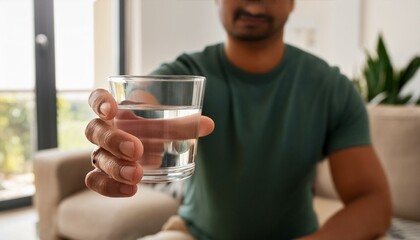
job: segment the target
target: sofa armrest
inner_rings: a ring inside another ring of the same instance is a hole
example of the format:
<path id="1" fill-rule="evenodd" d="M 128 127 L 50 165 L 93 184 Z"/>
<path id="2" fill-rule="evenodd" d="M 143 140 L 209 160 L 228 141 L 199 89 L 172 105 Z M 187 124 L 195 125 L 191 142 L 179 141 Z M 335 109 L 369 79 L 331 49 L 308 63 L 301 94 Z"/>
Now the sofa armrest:
<path id="1" fill-rule="evenodd" d="M 47 150 L 42 150 L 36 153 L 33 159 L 33 168 L 35 180 L 35 186 L 36 190 L 34 198 L 34 203 L 39 215 L 39 230 L 41 239 L 57 239 L 55 232 L 56 216 L 57 207 L 61 200 L 74 193 L 86 189 L 84 181 L 86 174 L 93 169 L 90 160 L 92 149 L 72 150 L 49 149 Z"/>

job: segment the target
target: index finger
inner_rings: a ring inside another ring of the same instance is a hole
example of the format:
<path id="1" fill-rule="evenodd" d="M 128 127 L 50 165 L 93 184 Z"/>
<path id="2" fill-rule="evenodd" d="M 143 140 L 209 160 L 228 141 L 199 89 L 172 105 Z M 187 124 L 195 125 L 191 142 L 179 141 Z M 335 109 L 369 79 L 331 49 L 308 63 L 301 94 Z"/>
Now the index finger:
<path id="1" fill-rule="evenodd" d="M 109 120 L 113 119 L 117 112 L 118 111 L 116 102 L 112 95 L 106 90 L 104 89 L 95 89 L 90 95 L 88 100 L 89 104 L 93 110 L 100 118 L 105 120 Z"/>

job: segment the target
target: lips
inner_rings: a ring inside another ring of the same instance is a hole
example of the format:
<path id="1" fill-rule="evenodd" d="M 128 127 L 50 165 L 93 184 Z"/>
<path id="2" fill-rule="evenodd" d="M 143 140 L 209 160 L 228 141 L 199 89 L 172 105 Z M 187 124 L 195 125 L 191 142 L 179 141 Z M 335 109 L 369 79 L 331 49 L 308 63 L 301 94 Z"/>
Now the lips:
<path id="1" fill-rule="evenodd" d="M 239 21 L 244 23 L 252 25 L 263 24 L 270 22 L 273 19 L 269 16 L 264 14 L 252 14 L 242 9 L 238 9 L 235 14 L 234 16 L 235 21 Z"/>

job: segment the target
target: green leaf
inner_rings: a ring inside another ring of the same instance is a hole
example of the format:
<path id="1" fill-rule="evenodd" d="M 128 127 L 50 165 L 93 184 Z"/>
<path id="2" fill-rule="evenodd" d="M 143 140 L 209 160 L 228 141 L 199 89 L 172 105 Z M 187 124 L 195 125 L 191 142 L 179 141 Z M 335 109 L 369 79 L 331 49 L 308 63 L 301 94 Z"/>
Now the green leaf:
<path id="1" fill-rule="evenodd" d="M 409 96 L 406 96 L 402 98 L 398 98 L 395 102 L 395 104 L 397 104 L 404 105 L 408 103 L 408 102 L 412 97 L 412 95 L 407 95 Z"/>
<path id="2" fill-rule="evenodd" d="M 378 59 L 384 64 L 386 68 L 391 67 L 392 69 L 392 65 L 383 40 L 382 35 L 380 35 L 378 41 L 377 45 L 377 49 Z"/>
<path id="3" fill-rule="evenodd" d="M 380 79 L 380 66 L 378 61 L 374 59 L 369 55 L 367 55 L 367 64 L 365 67 L 363 72 L 366 80 L 367 86 L 367 90 L 368 101 L 372 100 L 375 96 L 382 92 L 382 85 Z"/>
<path id="4" fill-rule="evenodd" d="M 392 103 L 392 102 L 397 100 L 399 91 L 398 86 L 398 81 L 394 76 L 394 72 L 393 67 L 384 42 L 382 36 L 383 35 L 380 35 L 378 41 L 377 50 L 378 58 L 380 62 L 381 69 L 380 70 L 380 74 L 381 82 L 382 80 L 384 85 L 383 87 L 385 91 L 386 91 L 388 95 L 388 100 L 387 98 L 388 103 Z"/>
<path id="5" fill-rule="evenodd" d="M 399 77 L 399 89 L 402 89 L 405 84 L 415 75 L 417 71 L 420 67 L 420 56 L 416 56 L 410 61 L 407 67 L 400 72 Z"/>
<path id="6" fill-rule="evenodd" d="M 392 63 L 384 42 L 382 35 L 379 35 L 376 51 L 376 56 L 373 56 L 366 52 L 366 63 L 362 71 L 362 76 L 356 83 L 359 91 L 363 93 L 367 101 L 370 102 L 381 94 L 387 97 L 381 98 L 380 103 L 393 104 L 406 104 L 412 98 L 408 97 L 400 98 L 399 95 L 403 87 L 416 73 L 420 68 L 420 56 L 417 56 L 411 60 L 405 69 L 401 70 L 394 70 Z M 361 83 L 365 89 L 362 89 Z M 418 102 L 420 105 L 420 100 Z"/>

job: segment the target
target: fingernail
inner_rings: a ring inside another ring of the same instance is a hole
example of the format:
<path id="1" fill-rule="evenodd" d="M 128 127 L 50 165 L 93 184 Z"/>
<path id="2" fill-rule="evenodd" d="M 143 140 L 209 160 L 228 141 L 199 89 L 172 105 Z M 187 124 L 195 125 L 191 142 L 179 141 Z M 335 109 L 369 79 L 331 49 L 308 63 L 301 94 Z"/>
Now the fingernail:
<path id="1" fill-rule="evenodd" d="M 125 141 L 120 143 L 119 148 L 122 154 L 123 154 L 127 157 L 133 157 L 134 153 L 134 143 L 129 141 Z"/>
<path id="2" fill-rule="evenodd" d="M 110 113 L 111 107 L 109 103 L 107 102 L 105 102 L 101 104 L 99 108 L 99 110 L 100 114 L 106 116 Z"/>
<path id="3" fill-rule="evenodd" d="M 136 169 L 135 167 L 129 166 L 125 166 L 121 168 L 120 173 L 123 178 L 127 180 L 132 181 L 134 177 Z"/>
<path id="4" fill-rule="evenodd" d="M 121 185 L 119 191 L 120 189 L 120 192 L 127 195 L 131 195 L 133 191 L 133 186 L 127 185 Z"/>

